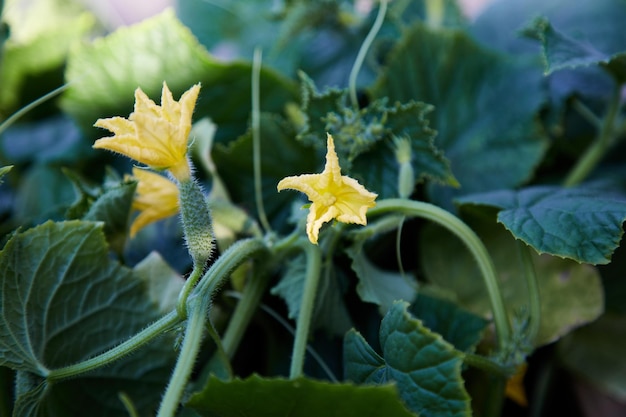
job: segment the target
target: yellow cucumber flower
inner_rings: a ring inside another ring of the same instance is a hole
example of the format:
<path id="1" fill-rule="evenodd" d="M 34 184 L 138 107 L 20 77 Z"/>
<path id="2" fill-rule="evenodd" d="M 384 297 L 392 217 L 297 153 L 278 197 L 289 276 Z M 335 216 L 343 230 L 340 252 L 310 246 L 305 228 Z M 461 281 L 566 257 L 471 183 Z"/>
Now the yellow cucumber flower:
<path id="1" fill-rule="evenodd" d="M 132 224 L 130 230 L 130 234 L 131 238 L 135 236 L 138 231 L 150 223 L 173 216 L 179 211 L 179 191 L 177 185 L 162 175 L 142 169 L 137 168 L 133 168 L 133 177 L 138 181 L 135 198 L 132 204 L 132 208 L 140 212 Z"/>
<path id="2" fill-rule="evenodd" d="M 321 174 L 308 174 L 286 177 L 279 182 L 277 187 L 278 191 L 285 189 L 292 189 L 300 191 L 306 194 L 312 203 L 307 218 L 306 232 L 311 242 L 317 244 L 320 229 L 324 223 L 334 219 L 346 223 L 354 223 L 363 225 L 367 223 L 366 213 L 368 208 L 374 207 L 377 194 L 370 192 L 356 180 L 348 176 L 342 176 L 332 136 L 327 133 L 327 149 L 325 169 Z"/>
<path id="3" fill-rule="evenodd" d="M 127 119 L 120 117 L 116 117 L 97 120 L 94 126 L 104 128 L 114 133 L 114 136 L 106 137 L 96 140 L 93 147 L 117 152 L 157 170 L 169 169 L 173 176 L 180 181 L 190 178 L 190 170 L 187 158 L 187 150 L 188 138 L 191 128 L 192 115 L 200 88 L 200 84 L 196 84 L 184 93 L 178 102 L 174 100 L 171 92 L 164 81 L 162 91 L 161 106 L 156 105 L 139 87 L 135 91 L 135 101 L 134 110 Z"/>

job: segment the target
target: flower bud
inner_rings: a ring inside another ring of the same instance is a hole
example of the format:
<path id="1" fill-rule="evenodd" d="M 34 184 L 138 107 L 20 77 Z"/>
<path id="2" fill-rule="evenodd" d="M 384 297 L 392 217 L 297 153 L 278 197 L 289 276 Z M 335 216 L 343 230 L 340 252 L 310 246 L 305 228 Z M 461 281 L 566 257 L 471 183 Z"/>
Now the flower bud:
<path id="1" fill-rule="evenodd" d="M 398 193 L 401 198 L 409 198 L 413 191 L 415 184 L 415 173 L 411 162 L 412 156 L 412 150 L 410 140 L 411 139 L 394 137 L 395 153 L 396 160 L 399 164 L 398 185 Z"/>

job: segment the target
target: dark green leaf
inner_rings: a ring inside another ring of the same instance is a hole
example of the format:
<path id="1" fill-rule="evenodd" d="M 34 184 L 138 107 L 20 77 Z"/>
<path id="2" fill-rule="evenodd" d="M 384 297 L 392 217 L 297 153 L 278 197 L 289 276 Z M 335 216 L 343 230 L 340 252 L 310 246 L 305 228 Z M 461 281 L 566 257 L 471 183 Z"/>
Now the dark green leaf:
<path id="1" fill-rule="evenodd" d="M 353 330 L 348 333 L 344 341 L 344 358 L 347 378 L 359 383 L 369 383 L 378 384 L 395 381 L 402 398 L 410 409 L 423 417 L 448 416 L 471 416 L 470 402 L 461 377 L 462 355 L 438 335 L 425 328 L 420 321 L 411 317 L 407 311 L 407 303 L 399 302 L 394 305 L 383 319 L 380 330 L 380 342 L 382 349 L 382 357 L 376 354 L 361 335 Z"/>
<path id="2" fill-rule="evenodd" d="M 586 380 L 591 382 L 612 397 L 620 401 L 626 401 L 626 358 L 623 354 L 626 350 L 626 338 L 624 338 L 624 330 L 626 326 L 626 315 L 608 314 L 591 324 L 581 328 L 559 341 L 557 346 L 559 356 L 567 368 Z"/>
<path id="3" fill-rule="evenodd" d="M 48 219 L 62 219 L 65 211 L 71 204 L 75 196 L 70 182 L 58 167 L 41 164 L 35 164 L 27 172 L 22 175 L 20 187 L 17 191 L 14 209 L 14 214 L 22 225 L 34 224 L 42 222 Z"/>
<path id="4" fill-rule="evenodd" d="M 355 110 L 348 103 L 346 90 L 329 89 L 319 94 L 312 81 L 301 73 L 303 102 L 302 110 L 306 116 L 306 121 L 297 138 L 321 149 L 326 142 L 326 133 L 332 133 L 336 149 L 343 172 L 361 180 L 367 188 L 376 192 L 381 198 L 398 196 L 397 182 L 400 163 L 396 159 L 393 137 L 405 138 L 410 141 L 411 154 L 409 159 L 416 174 L 414 179 L 416 183 L 427 177 L 450 185 L 458 184 L 450 172 L 448 163 L 443 154 L 434 144 L 434 131 L 429 128 L 427 116 L 433 107 L 421 102 L 409 101 L 403 104 L 397 102 L 391 107 L 386 105 L 387 99 L 377 100 L 362 109 Z"/>
<path id="5" fill-rule="evenodd" d="M 540 253 L 546 253 L 590 264 L 605 264 L 609 262 L 612 253 L 618 247 L 623 233 L 622 225 L 626 217 L 626 197 L 592 186 L 581 186 L 574 188 L 564 188 L 552 186 L 534 186 L 517 191 L 509 190 L 497 191 L 469 196 L 458 201 L 464 204 L 488 205 L 499 208 L 498 219 L 515 237 L 524 241 Z"/>
<path id="6" fill-rule="evenodd" d="M 290 209 L 290 203 L 295 195 L 289 192 L 278 193 L 276 187 L 279 181 L 287 176 L 314 172 L 317 165 L 321 163 L 323 159 L 317 160 L 311 157 L 311 151 L 293 139 L 294 133 L 290 125 L 280 116 L 273 114 L 262 113 L 260 123 L 262 192 L 266 212 L 270 219 L 279 218 L 284 221 Z M 250 212 L 256 212 L 254 182 L 252 133 L 248 131 L 245 135 L 230 143 L 228 147 L 217 145 L 213 150 L 213 159 L 217 166 L 217 170 L 231 194 L 232 200 Z"/>
<path id="7" fill-rule="evenodd" d="M 357 243 L 345 251 L 353 261 L 351 265 L 359 280 L 356 290 L 361 299 L 366 302 L 370 302 L 376 304 L 380 307 L 380 311 L 384 314 L 390 309 L 395 301 L 402 300 L 412 302 L 415 298 L 417 294 L 417 282 L 412 274 L 408 274 L 403 275 L 399 273 L 390 271 L 385 271 L 377 267 L 367 259 L 361 245 Z"/>
<path id="8" fill-rule="evenodd" d="M 322 273 L 318 287 L 318 293 L 315 298 L 315 306 L 313 322 L 313 328 L 322 328 L 334 334 L 343 334 L 351 327 L 351 320 L 345 305 L 339 279 L 332 268 L 328 274 Z M 287 303 L 289 318 L 298 319 L 305 284 L 306 262 L 305 256 L 296 256 L 288 264 L 287 268 L 278 284 L 272 288 L 271 293 L 280 296 Z"/>
<path id="9" fill-rule="evenodd" d="M 160 313 L 165 314 L 173 310 L 177 305 L 180 292 L 185 282 L 181 276 L 156 252 L 151 252 L 148 256 L 134 267 L 135 274 L 146 283 L 146 293 L 150 300 L 157 306 Z"/>
<path id="10" fill-rule="evenodd" d="M 133 181 L 125 182 L 112 186 L 106 187 L 103 192 L 93 203 L 83 218 L 83 220 L 92 221 L 100 221 L 104 222 L 104 232 L 111 247 L 119 253 L 123 250 L 128 230 L 128 221 L 137 183 Z"/>
<path id="11" fill-rule="evenodd" d="M 118 253 L 123 252 L 128 232 L 128 222 L 137 182 L 130 180 L 123 180 L 113 171 L 109 169 L 101 187 L 93 184 L 71 170 L 64 170 L 64 172 L 74 185 L 75 190 L 78 195 L 76 201 L 68 209 L 65 216 L 69 219 L 80 219 L 90 221 L 104 221 L 104 231 L 110 246 Z"/>
<path id="12" fill-rule="evenodd" d="M 291 380 L 277 378 L 267 379 L 255 375 L 243 380 L 222 381 L 212 376 L 202 391 L 193 395 L 187 404 L 203 416 L 212 417 L 237 417 L 245 415 L 259 417 L 307 417 L 311 416 L 346 417 L 365 417 L 369 416 L 402 417 L 414 416 L 405 407 L 400 399 L 394 386 L 390 385 L 376 386 L 357 386 L 345 383 L 338 384 L 302 378 Z"/>
<path id="13" fill-rule="evenodd" d="M 617 74 L 623 76 L 626 71 L 624 64 L 626 57 L 626 44 L 616 45 L 612 51 L 600 50 L 581 34 L 577 32 L 578 39 L 573 38 L 553 27 L 547 18 L 536 18 L 524 31 L 525 35 L 535 38 L 541 42 L 542 50 L 546 68 L 544 72 L 548 74 L 562 69 L 604 64 L 615 70 Z M 622 19 L 626 19 L 626 13 L 622 13 Z M 619 12 L 621 8 L 617 8 L 612 12 Z M 613 34 L 610 38 L 614 38 Z"/>
<path id="14" fill-rule="evenodd" d="M 596 269 L 588 265 L 582 265 L 570 260 L 537 254 L 524 245 L 524 249 L 532 251 L 533 266 L 538 280 L 541 315 L 539 333 L 534 341 L 527 342 L 539 346 L 554 341 L 582 324 L 595 320 L 603 311 L 603 294 L 601 281 Z M 424 229 L 421 239 L 421 263 L 426 278 L 440 290 L 446 291 L 457 304 L 482 317 L 492 317 L 490 303 L 482 275 L 476 265 L 476 261 L 457 237 L 440 227 L 433 225 Z M 521 323 L 528 319 L 529 305 L 529 295 L 522 262 L 519 254 L 521 242 L 517 242 L 509 232 L 496 222 L 494 209 L 485 207 L 463 206 L 462 210 L 463 218 L 481 238 L 493 260 L 505 305 L 510 316 L 518 318 Z"/>
<path id="15" fill-rule="evenodd" d="M 3 155 L 9 160 L 15 163 L 41 162 L 46 163 L 54 162 L 68 164 L 73 163 L 80 157 L 92 152 L 89 145 L 84 142 L 80 132 L 72 121 L 66 117 L 54 117 L 34 123 L 18 125 L 9 129 L 3 134 L 1 142 Z"/>
<path id="16" fill-rule="evenodd" d="M 459 180 L 461 187 L 457 190 L 430 184 L 430 196 L 439 204 L 450 206 L 452 197 L 456 195 L 515 186 L 529 178 L 542 157 L 546 146 L 546 141 L 537 123 L 536 116 L 544 97 L 541 87 L 542 78 L 536 64 L 488 51 L 475 44 L 465 32 L 450 30 L 434 30 L 418 24 L 409 29 L 391 52 L 386 68 L 371 91 L 375 98 L 386 97 L 392 102 L 422 101 L 435 105 L 435 111 L 430 114 L 430 126 L 439 132 L 434 144 L 442 150 L 449 161 L 453 176 Z"/>
<path id="17" fill-rule="evenodd" d="M 415 302 L 410 306 L 409 311 L 417 318 L 421 320 L 426 327 L 439 334 L 448 342 L 455 346 L 459 351 L 468 351 L 473 350 L 480 341 L 484 330 L 489 322 L 478 316 L 462 309 L 452 302 L 420 293 Z"/>
<path id="18" fill-rule="evenodd" d="M 69 57 L 66 78 L 73 85 L 63 96 L 62 104 L 64 109 L 78 121 L 81 127 L 93 137 L 100 133 L 91 127 L 98 118 L 114 116 L 127 116 L 132 110 L 134 91 L 138 86 L 157 103 L 160 96 L 163 81 L 167 82 L 176 99 L 183 92 L 198 82 L 202 82 L 202 88 L 194 114 L 199 117 L 208 116 L 219 126 L 217 135 L 220 140 L 231 140 L 244 133 L 250 110 L 251 82 L 251 65 L 239 61 L 227 64 L 218 61 L 201 46 L 185 26 L 178 21 L 171 10 L 134 26 L 120 29 L 107 37 L 75 49 Z M 261 107 L 264 111 L 281 111 L 287 101 L 295 98 L 295 85 L 271 71 L 262 68 L 260 77 Z"/>
<path id="19" fill-rule="evenodd" d="M 19 371 L 26 380 L 36 381 L 18 395 L 16 409 L 30 410 L 36 416 L 71 416 L 87 412 L 94 416 L 103 416 L 122 411 L 124 407 L 116 400 L 118 391 L 126 391 L 143 413 L 155 407 L 168 376 L 173 358 L 170 339 L 166 337 L 145 347 L 141 355 L 134 355 L 91 373 L 87 378 L 78 378 L 40 388 L 41 376 L 45 376 L 49 370 L 80 362 L 120 343 L 158 317 L 159 312 L 145 293 L 146 284 L 130 271 L 109 258 L 101 224 L 77 221 L 58 223 L 49 222 L 13 236 L 0 253 L 0 268 L 2 272 L 2 288 L 0 300 L 0 364 Z"/>

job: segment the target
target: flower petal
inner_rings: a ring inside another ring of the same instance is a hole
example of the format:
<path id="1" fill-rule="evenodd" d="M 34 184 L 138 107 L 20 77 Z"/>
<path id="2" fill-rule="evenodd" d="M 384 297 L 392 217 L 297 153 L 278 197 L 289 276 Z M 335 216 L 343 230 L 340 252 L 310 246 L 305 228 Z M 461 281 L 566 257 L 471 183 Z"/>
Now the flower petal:
<path id="1" fill-rule="evenodd" d="M 312 243 L 317 244 L 318 241 L 319 231 L 323 224 L 331 220 L 337 216 L 338 212 L 337 208 L 334 206 L 324 206 L 313 203 L 309 209 L 309 213 L 307 217 L 307 223 L 306 230 L 308 238 Z"/>

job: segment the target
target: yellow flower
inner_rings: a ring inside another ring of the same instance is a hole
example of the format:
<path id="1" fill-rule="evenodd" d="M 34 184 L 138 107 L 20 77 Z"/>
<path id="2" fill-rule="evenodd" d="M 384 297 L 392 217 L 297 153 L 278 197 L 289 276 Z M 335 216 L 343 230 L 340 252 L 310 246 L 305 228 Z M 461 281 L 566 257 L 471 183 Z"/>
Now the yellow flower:
<path id="1" fill-rule="evenodd" d="M 508 379 L 506 384 L 505 395 L 519 405 L 524 407 L 528 407 L 528 402 L 523 382 L 526 373 L 527 367 L 527 363 L 523 363 L 516 368 L 516 373 Z"/>
<path id="2" fill-rule="evenodd" d="M 156 105 L 140 88 L 136 88 L 134 112 L 130 114 L 129 118 L 116 117 L 97 120 L 94 126 L 108 129 L 115 135 L 98 139 L 92 147 L 111 150 L 117 152 L 157 170 L 168 169 L 179 180 L 184 180 L 190 178 L 190 170 L 186 155 L 187 151 L 188 136 L 191 128 L 191 120 L 193 111 L 200 89 L 200 84 L 196 84 L 184 93 L 178 103 L 174 100 L 171 92 L 164 81 L 162 91 L 161 106 Z"/>
<path id="3" fill-rule="evenodd" d="M 306 194 L 312 203 L 307 218 L 307 225 L 306 229 L 309 239 L 312 243 L 317 244 L 319 231 L 323 224 L 335 218 L 341 222 L 365 225 L 367 221 L 366 214 L 368 208 L 374 207 L 377 194 L 370 192 L 356 180 L 347 176 L 342 176 L 332 136 L 327 133 L 327 147 L 326 162 L 324 170 L 321 174 L 309 174 L 286 177 L 277 184 L 278 191 L 285 189 L 292 189 L 300 191 Z"/>
<path id="4" fill-rule="evenodd" d="M 136 198 L 133 200 L 132 209 L 141 211 L 132 224 L 130 230 L 131 239 L 142 228 L 153 222 L 173 216 L 179 211 L 179 191 L 177 186 L 171 181 L 163 176 L 143 169 L 133 168 L 133 176 L 138 182 L 136 192 Z"/>

